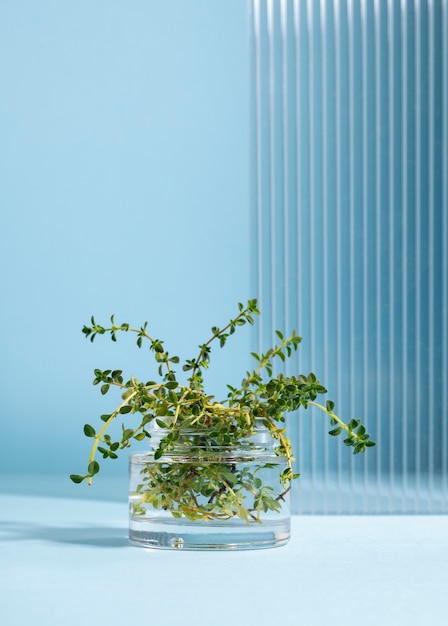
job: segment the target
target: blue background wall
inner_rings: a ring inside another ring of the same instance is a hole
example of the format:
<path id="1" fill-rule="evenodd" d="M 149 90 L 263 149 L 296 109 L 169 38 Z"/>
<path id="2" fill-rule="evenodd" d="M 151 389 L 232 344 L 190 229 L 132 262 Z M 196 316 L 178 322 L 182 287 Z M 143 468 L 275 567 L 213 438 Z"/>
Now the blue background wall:
<path id="1" fill-rule="evenodd" d="M 323 379 L 343 416 L 363 416 L 379 445 L 364 457 L 352 457 L 340 442 L 329 439 L 323 417 L 309 412 L 291 421 L 302 479 L 296 485 L 296 512 L 444 512 L 448 505 L 447 365 L 448 361 L 448 123 L 448 1 L 311 0 L 183 0 L 126 2 L 0 1 L 0 416 L 2 433 L 1 473 L 51 473 L 54 477 L 82 471 L 90 443 L 82 435 L 82 425 L 115 406 L 115 398 L 103 398 L 91 384 L 93 367 L 118 368 L 146 379 L 151 360 L 147 352 L 138 352 L 129 336 L 114 344 L 106 338 L 92 346 L 79 332 L 93 312 L 100 322 L 111 316 L 137 325 L 148 319 L 152 331 L 183 357 L 192 357 L 212 326 L 230 318 L 237 301 L 259 296 L 263 316 L 256 335 L 244 328 L 224 352 L 217 351 L 209 376 L 210 390 L 224 395 L 224 382 L 237 382 L 246 368 L 249 346 L 263 349 L 275 339 L 273 329 L 297 329 L 304 339 L 297 362 L 289 364 L 291 371 L 314 369 Z M 109 466 L 108 475 L 125 477 L 125 459 Z M 85 493 L 67 482 L 70 493 Z M 249 165 L 249 143 L 252 147 L 252 172 Z"/>
<path id="2" fill-rule="evenodd" d="M 154 334 L 165 340 L 170 351 L 186 358 L 195 356 L 197 344 L 208 338 L 211 325 L 227 321 L 236 309 L 236 303 L 253 296 L 249 291 L 249 49 L 247 5 L 239 0 L 99 1 L 0 1 L 0 14 L 0 414 L 2 438 L 0 469 L 3 473 L 53 473 L 62 475 L 83 470 L 90 443 L 82 436 L 82 426 L 115 405 L 115 398 L 102 397 L 91 384 L 93 367 L 118 368 L 146 379 L 153 361 L 126 336 L 115 345 L 105 338 L 92 346 L 80 332 L 93 313 L 101 323 L 114 312 L 117 320 L 139 325 L 147 319 Z M 209 372 L 210 388 L 217 393 L 224 390 L 223 382 L 240 381 L 251 336 L 244 328 L 237 339 L 216 356 L 215 369 Z M 123 472 L 124 462 L 117 461 L 107 472 Z M 230 361 L 236 358 L 242 369 L 235 372 Z"/>

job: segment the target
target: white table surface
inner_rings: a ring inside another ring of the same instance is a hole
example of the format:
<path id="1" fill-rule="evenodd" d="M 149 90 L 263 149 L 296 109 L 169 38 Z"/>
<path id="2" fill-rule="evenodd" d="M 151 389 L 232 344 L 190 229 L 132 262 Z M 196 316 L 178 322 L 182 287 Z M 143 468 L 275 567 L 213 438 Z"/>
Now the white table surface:
<path id="1" fill-rule="evenodd" d="M 217 626 L 232 624 L 254 626 L 293 624 L 306 626 L 395 625 L 447 626 L 448 622 L 448 516 L 294 516 L 292 541 L 285 547 L 267 550 L 232 552 L 187 552 L 143 549 L 129 545 L 127 538 L 127 503 L 53 497 L 4 494 L 0 497 L 0 623 L 4 626 L 24 626 L 29 624 L 67 626 L 137 624 Z"/>

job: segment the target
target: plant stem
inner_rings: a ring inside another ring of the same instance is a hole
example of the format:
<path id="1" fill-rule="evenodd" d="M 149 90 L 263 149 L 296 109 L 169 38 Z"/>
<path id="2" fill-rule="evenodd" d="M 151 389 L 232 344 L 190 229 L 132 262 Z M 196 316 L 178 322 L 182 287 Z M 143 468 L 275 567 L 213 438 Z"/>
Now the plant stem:
<path id="1" fill-rule="evenodd" d="M 268 421 L 271 426 L 271 432 L 275 432 L 282 446 L 286 453 L 286 457 L 288 465 L 288 470 L 289 468 L 291 475 L 291 479 L 293 474 L 292 458 L 290 450 L 290 446 L 288 446 L 280 430 L 272 419 L 268 417 L 264 418 Z"/>
<path id="2" fill-rule="evenodd" d="M 329 415 L 333 419 L 338 422 L 338 424 L 348 431 L 348 428 L 346 424 L 335 414 L 331 411 L 330 411 L 324 406 L 314 401 L 308 401 L 307 404 L 310 405 L 314 406 L 318 408 Z"/>
<path id="3" fill-rule="evenodd" d="M 358 435 L 345 424 L 336 414 L 329 410 L 324 406 L 319 403 L 312 401 L 308 401 L 308 405 L 311 405 L 317 407 L 328 415 L 334 420 L 345 430 L 352 436 L 358 439 Z"/>
<path id="4" fill-rule="evenodd" d="M 245 389 L 255 382 L 257 382 L 258 375 L 260 374 L 263 369 L 270 365 L 271 362 L 274 357 L 279 355 L 285 347 L 287 347 L 290 342 L 291 337 L 288 339 L 283 339 L 279 345 L 274 347 L 263 356 L 265 357 L 261 359 L 258 366 L 252 373 L 248 378 L 243 381 L 241 389 Z"/>
<path id="5" fill-rule="evenodd" d="M 203 353 L 203 349 L 207 347 L 217 338 L 230 328 L 235 325 L 237 321 L 246 315 L 248 311 L 248 307 L 238 314 L 238 316 L 230 321 L 226 326 L 221 329 L 217 330 L 209 339 L 205 344 L 203 344 L 193 366 L 192 371 L 190 378 L 192 384 L 195 375 L 200 365 L 199 360 Z"/>
<path id="6" fill-rule="evenodd" d="M 189 388 L 185 388 L 185 389 L 182 395 L 179 399 L 178 403 L 176 407 L 174 416 L 172 424 L 174 426 L 176 423 L 179 416 L 180 411 L 182 403 L 186 396 L 189 392 Z"/>
<path id="7" fill-rule="evenodd" d="M 94 459 L 96 452 L 98 446 L 104 433 L 107 429 L 112 421 L 119 413 L 121 408 L 125 406 L 129 403 L 129 400 L 137 394 L 137 390 L 131 393 L 110 416 L 101 429 L 98 434 L 96 434 L 95 438 L 90 455 L 88 463 L 90 464 Z M 92 476 L 88 476 L 88 485 L 92 485 Z"/>

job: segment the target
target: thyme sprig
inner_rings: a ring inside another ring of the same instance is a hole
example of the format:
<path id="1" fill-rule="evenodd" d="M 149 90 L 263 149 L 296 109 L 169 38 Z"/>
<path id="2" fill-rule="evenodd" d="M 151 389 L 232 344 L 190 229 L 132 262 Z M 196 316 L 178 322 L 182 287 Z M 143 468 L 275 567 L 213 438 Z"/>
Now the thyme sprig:
<path id="1" fill-rule="evenodd" d="M 148 464 L 140 490 L 141 502 L 134 505 L 134 514 L 139 515 L 146 504 L 169 510 L 174 517 L 184 516 L 190 519 L 227 519 L 235 515 L 248 522 L 261 522 L 260 512 L 278 511 L 285 494 L 289 491 L 291 481 L 299 476 L 293 470 L 293 450 L 284 425 L 286 413 L 313 406 L 326 413 L 331 425 L 330 436 L 345 434 L 344 444 L 353 447 L 355 455 L 375 445 L 359 419 L 351 419 L 347 424 L 334 413 L 334 403 L 329 399 L 324 405 L 316 401 L 318 396 L 328 392 L 313 373 L 290 376 L 273 374 L 275 360 L 286 361 L 297 349 L 302 339 L 294 331 L 287 337 L 276 330 L 278 343 L 264 353 L 251 353 L 257 366 L 244 377 L 239 387 L 229 385 L 226 400 L 219 402 L 204 390 L 203 371 L 209 368 L 212 346 L 215 342 L 222 348 L 239 327 L 254 323 L 254 316 L 260 314 L 256 299 L 251 299 L 246 306 L 238 302 L 238 314 L 223 326 L 212 326 L 211 335 L 199 348 L 197 356 L 184 362 L 182 370 L 185 380 L 180 382 L 175 368 L 180 362 L 179 356 L 170 356 L 163 341 L 147 333 L 148 322 L 139 327 L 132 327 L 128 323 L 116 324 L 112 314 L 109 326 L 101 326 L 92 315 L 90 326 L 83 326 L 82 333 L 93 342 L 100 335 L 109 334 L 114 343 L 119 333 L 134 334 L 139 348 L 146 344 L 153 355 L 159 380 L 140 381 L 132 376 L 126 381 L 121 370 L 94 370 L 93 385 L 99 385 L 101 394 L 106 395 L 114 387 L 121 391 L 121 402 L 112 413 L 101 415 L 103 424 L 98 431 L 90 424 L 84 425 L 84 434 L 93 440 L 85 474 L 72 474 L 70 479 L 77 484 L 86 480 L 90 484 L 101 468 L 97 457 L 117 459 L 119 451 L 129 448 L 134 440 L 141 441 L 151 436 L 147 427 L 152 421 L 165 431 L 153 456 L 159 461 L 172 450 L 185 430 L 208 431 L 213 446 L 228 446 L 252 436 L 259 422 L 268 428 L 276 443 L 276 454 L 286 459 L 286 469 L 282 472 L 280 493 L 271 493 L 272 487 L 265 485 L 254 470 L 209 462 L 198 472 L 193 465 L 186 463 L 169 465 L 162 462 Z M 121 436 L 114 439 L 106 431 L 117 418 L 127 415 L 133 419 L 130 425 L 122 424 Z M 253 500 L 252 507 L 245 502 L 249 494 Z M 259 466 L 260 471 L 268 466 Z"/>

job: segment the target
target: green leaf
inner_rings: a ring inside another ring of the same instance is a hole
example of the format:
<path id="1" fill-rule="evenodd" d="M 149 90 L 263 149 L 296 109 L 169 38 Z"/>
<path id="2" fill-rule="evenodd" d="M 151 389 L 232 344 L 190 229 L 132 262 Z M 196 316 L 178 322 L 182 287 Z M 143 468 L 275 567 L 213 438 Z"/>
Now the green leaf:
<path id="1" fill-rule="evenodd" d="M 132 411 L 132 407 L 128 405 L 124 405 L 126 406 L 121 407 L 119 411 L 120 414 L 126 414 L 131 412 Z"/>
<path id="2" fill-rule="evenodd" d="M 90 425 L 89 424 L 85 424 L 84 427 L 84 434 L 88 437 L 95 437 L 96 435 L 95 429 Z"/>
<path id="3" fill-rule="evenodd" d="M 332 436 L 336 436 L 338 435 L 343 431 L 343 427 L 339 426 L 339 427 L 333 429 L 328 432 L 328 434 Z"/>
<path id="4" fill-rule="evenodd" d="M 100 469 L 99 463 L 96 461 L 92 461 L 88 466 L 88 472 L 90 476 L 92 476 L 98 473 Z"/>
<path id="5" fill-rule="evenodd" d="M 104 395 L 107 393 L 110 387 L 110 385 L 109 384 L 105 384 L 101 386 L 101 394 Z"/>
<path id="6" fill-rule="evenodd" d="M 160 428 L 167 429 L 168 427 L 168 426 L 165 422 L 160 419 L 155 418 L 157 419 L 155 420 L 157 424 Z"/>
<path id="7" fill-rule="evenodd" d="M 221 474 L 224 480 L 232 487 L 238 482 L 238 478 L 234 473 L 223 470 Z"/>
<path id="8" fill-rule="evenodd" d="M 82 476 L 78 475 L 72 474 L 71 473 L 70 478 L 74 483 L 80 483 L 88 476 Z"/>
<path id="9" fill-rule="evenodd" d="M 155 352 L 160 354 L 164 352 L 163 346 L 163 342 L 159 340 L 155 340 L 152 344 L 152 348 Z"/>
<path id="10" fill-rule="evenodd" d="M 245 506 L 240 505 L 238 508 L 237 513 L 238 517 L 249 523 L 249 516 L 247 510 L 243 507 Z"/>

